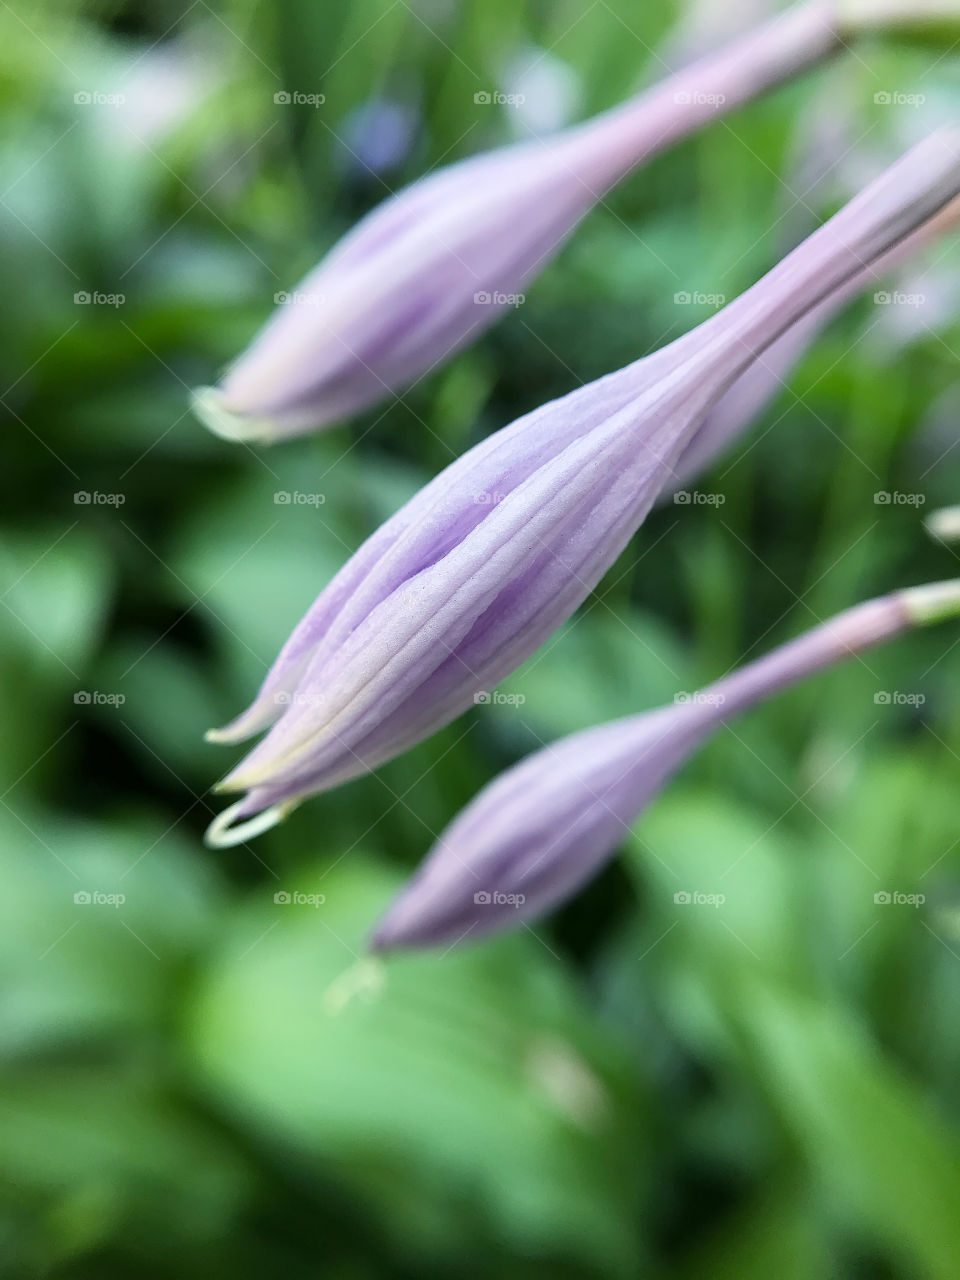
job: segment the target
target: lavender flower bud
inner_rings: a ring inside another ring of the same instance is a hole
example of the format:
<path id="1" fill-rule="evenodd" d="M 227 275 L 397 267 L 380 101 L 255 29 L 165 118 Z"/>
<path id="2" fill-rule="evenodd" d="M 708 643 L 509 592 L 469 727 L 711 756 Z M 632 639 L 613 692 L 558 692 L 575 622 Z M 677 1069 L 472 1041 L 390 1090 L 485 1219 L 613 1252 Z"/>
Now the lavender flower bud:
<path id="1" fill-rule="evenodd" d="M 914 149 L 744 295 L 674 344 L 529 414 L 479 444 L 441 473 L 369 540 L 325 589 L 291 637 L 249 710 L 211 739 L 232 742 L 274 726 L 219 788 L 249 793 L 214 821 L 207 837 L 215 844 L 235 843 L 280 817 L 298 801 L 375 768 L 447 723 L 524 661 L 585 600 L 640 525 L 706 415 L 754 358 L 819 302 L 926 220 L 960 191 L 960 137 L 944 130 Z M 239 818 L 253 818 L 253 823 L 229 828 Z"/>
<path id="2" fill-rule="evenodd" d="M 418 380 L 491 324 L 557 252 L 584 215 L 627 173 L 677 140 L 843 46 L 843 35 L 830 0 L 812 0 L 772 19 L 757 30 L 679 72 L 625 104 L 547 140 L 522 142 L 468 159 L 420 180 L 373 211 L 301 282 L 216 387 L 199 389 L 193 403 L 206 426 L 226 438 L 268 441 L 330 425 Z"/>
<path id="3" fill-rule="evenodd" d="M 634 822 L 670 778 L 719 727 L 758 702 L 816 672 L 914 627 L 960 613 L 959 580 L 896 593 L 853 608 L 681 702 L 569 736 L 529 757 L 487 785 L 441 836 L 418 872 L 389 909 L 372 937 L 375 950 L 450 944 L 513 927 L 543 913 L 569 897 L 610 858 Z"/>

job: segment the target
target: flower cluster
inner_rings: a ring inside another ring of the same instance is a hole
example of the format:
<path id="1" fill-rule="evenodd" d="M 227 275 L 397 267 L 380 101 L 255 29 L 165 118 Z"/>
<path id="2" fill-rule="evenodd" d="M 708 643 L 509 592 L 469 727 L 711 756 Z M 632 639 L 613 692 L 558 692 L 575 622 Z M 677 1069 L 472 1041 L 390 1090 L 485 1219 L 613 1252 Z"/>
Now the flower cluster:
<path id="1" fill-rule="evenodd" d="M 956 219 L 960 194 L 960 130 L 947 127 L 914 147 L 753 286 L 675 342 L 527 414 L 459 457 L 369 538 L 325 588 L 287 642 L 249 709 L 208 738 L 225 744 L 265 735 L 217 788 L 242 794 L 208 829 L 210 844 L 233 845 L 270 827 L 304 799 L 364 774 L 424 739 L 490 693 L 576 611 L 638 530 L 652 506 L 714 459 L 755 417 L 814 336 L 842 304 Z M 638 163 L 677 138 L 835 50 L 864 22 L 816 0 L 791 11 L 618 108 L 547 141 L 530 141 L 458 164 L 408 188 L 362 222 L 292 294 L 219 386 L 196 395 L 200 417 L 226 437 L 270 439 L 325 426 L 414 381 L 489 324 L 501 305 L 510 305 L 597 200 Z M 613 852 L 624 828 L 718 726 L 781 687 L 913 625 L 960 610 L 960 588 L 949 584 L 898 593 L 859 607 L 719 681 L 702 695 L 581 733 L 534 755 L 493 783 L 457 818 L 378 928 L 374 942 L 380 949 L 456 941 L 538 914 L 567 896 Z"/>

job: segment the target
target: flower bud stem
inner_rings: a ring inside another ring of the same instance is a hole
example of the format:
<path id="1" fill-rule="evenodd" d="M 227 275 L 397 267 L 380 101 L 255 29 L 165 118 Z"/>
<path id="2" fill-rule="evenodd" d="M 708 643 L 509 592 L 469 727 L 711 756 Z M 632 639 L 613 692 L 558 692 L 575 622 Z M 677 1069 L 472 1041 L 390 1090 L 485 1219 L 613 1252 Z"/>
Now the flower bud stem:
<path id="1" fill-rule="evenodd" d="M 921 34 L 926 29 L 948 24 L 960 27 L 960 0 L 839 0 L 838 13 L 841 30 L 845 35 L 852 37 L 871 32 L 898 34 L 904 31 L 916 31 Z"/>
<path id="2" fill-rule="evenodd" d="M 808 0 L 791 8 L 704 57 L 671 74 L 628 102 L 604 112 L 575 131 L 579 139 L 593 131 L 600 142 L 609 131 L 613 145 L 597 147 L 602 172 L 595 177 L 610 184 L 621 179 L 624 172 L 703 126 L 845 48 L 836 17 L 836 5 L 829 0 Z M 636 129 L 623 128 L 626 121 L 636 121 Z M 622 146 L 614 145 L 619 136 Z"/>
<path id="3" fill-rule="evenodd" d="M 902 605 L 913 625 L 922 626 L 935 624 L 955 617 L 960 616 L 960 578 L 909 589 L 899 593 Z"/>
<path id="4" fill-rule="evenodd" d="M 708 686 L 698 702 L 709 709 L 713 719 L 726 720 L 739 711 L 818 671 L 866 651 L 915 627 L 931 625 L 960 616 L 960 578 L 898 591 L 848 609 L 807 633 Z"/>

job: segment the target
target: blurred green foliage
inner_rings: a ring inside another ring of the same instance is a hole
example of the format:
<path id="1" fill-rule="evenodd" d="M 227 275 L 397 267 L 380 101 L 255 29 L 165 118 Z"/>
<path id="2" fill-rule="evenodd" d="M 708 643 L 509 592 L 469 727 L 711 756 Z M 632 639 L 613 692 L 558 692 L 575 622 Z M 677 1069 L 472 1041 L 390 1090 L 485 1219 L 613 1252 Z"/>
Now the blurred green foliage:
<path id="1" fill-rule="evenodd" d="M 517 0 L 160 1 L 0 5 L 0 253 L 7 293 L 0 323 L 5 448 L 0 522 L 1 846 L 0 1274 L 10 1278 L 492 1276 L 955 1277 L 960 1245 L 956 1062 L 960 1053 L 960 878 L 955 817 L 960 718 L 949 633 L 912 637 L 789 693 L 721 734 L 644 819 L 621 860 L 555 919 L 490 945 L 390 962 L 382 986 L 358 963 L 370 925 L 445 822 L 497 771 L 544 740 L 692 688 L 858 598 L 954 572 L 954 553 L 923 538 L 917 504 L 875 504 L 876 491 L 920 495 L 927 510 L 960 491 L 956 420 L 957 262 L 941 243 L 898 286 L 929 295 L 923 308 L 858 303 L 822 337 L 751 435 L 701 483 L 722 505 L 663 505 L 576 620 L 508 683 L 525 703 L 481 708 L 376 775 L 308 804 L 255 845 L 213 855 L 201 845 L 213 781 L 232 759 L 201 736 L 243 706 L 294 623 L 353 547 L 454 455 L 521 412 L 680 334 L 704 313 L 673 304 L 677 291 L 736 294 L 871 174 L 957 105 L 956 64 L 948 49 L 871 43 L 714 127 L 622 184 L 496 331 L 392 405 L 325 435 L 257 453 L 209 437 L 188 414 L 186 394 L 242 348 L 273 303 L 365 209 L 430 166 L 515 137 L 511 108 L 477 107 L 476 91 L 509 85 L 510 63 L 532 46 L 575 93 L 567 109 L 579 116 L 615 102 L 683 55 L 672 7 Z M 356 111 L 386 101 L 402 107 L 410 136 L 378 176 L 357 161 Z M 281 90 L 325 94 L 323 108 L 275 104 Z M 875 93 L 922 93 L 921 108 L 877 106 Z M 923 908 L 876 904 L 875 893 L 925 894 Z M 723 908 L 675 903 L 677 892 L 724 894 Z M 323 493 L 322 506 L 275 503 L 278 491 Z M 923 706 L 875 703 L 879 690 L 924 696 Z M 125 295 L 121 305 L 75 302 L 81 292 Z M 75 102 L 76 93 L 124 94 L 123 104 Z M 275 902 L 289 892 L 323 896 L 322 906 Z"/>

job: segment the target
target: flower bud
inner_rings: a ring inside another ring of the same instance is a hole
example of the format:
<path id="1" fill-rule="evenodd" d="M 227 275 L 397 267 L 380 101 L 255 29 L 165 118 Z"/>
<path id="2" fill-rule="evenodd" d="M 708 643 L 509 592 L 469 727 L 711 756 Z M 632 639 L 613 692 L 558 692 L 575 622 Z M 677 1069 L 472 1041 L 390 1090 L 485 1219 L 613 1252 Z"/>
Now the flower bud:
<path id="1" fill-rule="evenodd" d="M 672 705 L 575 734 L 528 757 L 489 784 L 443 833 L 415 876 L 389 909 L 372 937 L 375 950 L 451 944 L 521 925 L 567 899 L 611 857 L 635 821 L 673 775 L 723 724 L 762 700 L 814 673 L 914 627 L 960 614 L 960 580 L 899 592 L 853 608 L 696 694 L 683 695 Z"/>
<path id="2" fill-rule="evenodd" d="M 269 441 L 331 425 L 419 380 L 521 300 L 524 289 L 558 251 L 584 215 L 626 174 L 682 137 L 843 46 L 832 2 L 813 0 L 770 20 L 758 29 L 675 74 L 625 104 L 544 141 L 525 141 L 464 160 L 412 184 L 366 216 L 282 302 L 250 347 L 231 365 L 219 386 L 195 392 L 194 411 L 211 430 L 230 439 Z"/>
<path id="3" fill-rule="evenodd" d="M 369 771 L 442 727 L 527 659 L 582 603 L 625 547 L 665 485 L 672 481 L 679 457 L 717 401 L 760 353 L 827 296 L 934 214 L 960 191 L 958 137 L 946 129 L 919 145 L 741 297 L 670 346 L 534 411 L 485 440 L 442 472 L 378 531 L 335 577 L 294 632 L 249 710 L 210 738 L 233 743 L 272 725 L 272 729 L 219 787 L 249 793 L 213 822 L 208 837 L 214 844 L 235 843 L 283 813 L 302 799 Z M 254 825 L 229 827 L 238 818 L 254 818 Z"/>

